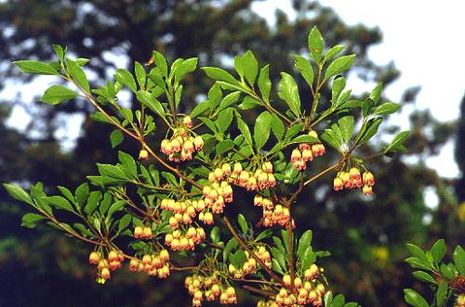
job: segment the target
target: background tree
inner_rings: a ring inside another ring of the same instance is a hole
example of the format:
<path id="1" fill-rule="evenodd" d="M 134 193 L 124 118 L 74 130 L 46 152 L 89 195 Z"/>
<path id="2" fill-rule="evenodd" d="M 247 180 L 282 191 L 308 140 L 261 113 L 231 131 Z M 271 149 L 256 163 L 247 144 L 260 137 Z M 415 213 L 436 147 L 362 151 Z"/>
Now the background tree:
<path id="1" fill-rule="evenodd" d="M 330 45 L 350 41 L 348 53 L 358 53 L 357 72 L 368 81 L 392 82 L 399 74 L 392 64 L 381 68 L 370 60 L 366 53 L 369 47 L 381 41 L 381 31 L 360 25 L 347 27 L 330 9 L 309 1 L 292 1 L 298 17 L 292 21 L 282 12 L 276 12 L 276 27 L 269 27 L 264 19 L 251 10 L 252 0 L 213 1 L 62 1 L 58 0 L 36 1 L 11 1 L 0 2 L 0 26 L 5 29 L 0 37 L 0 43 L 8 48 L 0 49 L 0 73 L 5 81 L 0 86 L 5 86 L 8 80 L 18 81 L 18 71 L 9 63 L 15 59 L 36 57 L 42 60 L 51 60 L 53 51 L 49 45 L 55 43 L 66 45 L 71 52 L 90 59 L 89 67 L 95 74 L 94 82 L 101 82 L 114 72 L 114 62 L 108 54 L 116 55 L 116 61 L 146 61 L 154 48 L 164 52 L 169 58 L 199 56 L 201 65 L 216 65 L 230 61 L 233 56 L 248 49 L 253 50 L 259 61 L 272 63 L 271 78 L 276 81 L 280 71 L 289 69 L 292 60 L 286 54 L 301 52 L 309 30 L 316 23 Z M 333 254 L 327 270 L 334 285 L 349 298 L 370 306 L 386 304 L 397 305 L 402 299 L 402 285 L 409 282 L 409 274 L 399 270 L 399 263 L 406 254 L 403 250 L 404 241 L 426 242 L 428 229 L 423 222 L 424 215 L 433 214 L 425 207 L 422 189 L 428 186 L 439 186 L 443 183 L 436 174 L 421 164 L 412 167 L 395 157 L 378 165 L 377 176 L 382 183 L 373 202 L 362 201 L 358 196 L 336 195 L 322 185 L 306 192 L 306 208 L 296 213 L 309 223 L 315 232 L 315 243 L 318 248 L 330 250 Z M 0 264 L 5 293 L 0 304 L 13 305 L 51 305 L 71 301 L 79 305 L 92 303 L 148 305 L 167 301 L 160 288 L 154 293 L 154 285 L 133 279 L 115 278 L 108 286 L 110 291 L 96 287 L 88 270 L 78 268 L 86 259 L 84 251 L 68 241 L 49 235 L 40 235 L 22 230 L 18 226 L 22 208 L 12 204 L 1 190 L 2 228 L 0 246 Z M 94 172 L 94 162 L 111 162 L 116 158 L 111 155 L 107 128 L 90 121 L 84 121 L 81 135 L 71 152 L 63 152 L 55 133 L 62 115 L 89 111 L 79 101 L 56 108 L 28 106 L 35 114 L 30 129 L 40 132 L 22 134 L 4 126 L 10 108 L 4 107 L 1 123 L 3 146 L 1 152 L 2 181 L 17 181 L 27 183 L 42 180 L 48 189 L 58 184 L 74 187 L 86 174 Z M 410 141 L 413 154 L 420 157 L 441 145 L 446 138 L 436 140 L 425 134 L 425 127 L 441 127 L 425 114 L 417 114 L 412 119 L 414 134 Z M 201 100 L 207 86 L 194 77 L 186 81 L 187 94 L 193 103 Z M 20 95 L 13 101 L 3 102 L 6 107 L 23 101 Z M 442 230 L 442 220 L 435 217 L 431 223 Z M 39 285 L 60 289 L 52 295 Z M 407 92 L 404 101 L 414 101 L 414 92 Z M 77 284 L 87 286 L 85 293 L 75 291 Z M 125 151 L 137 152 L 138 148 L 125 148 Z M 180 301 L 171 296 L 173 306 Z M 163 283 L 167 291 L 173 284 Z M 54 246 L 43 253 L 44 246 Z M 448 202 L 447 198 L 441 198 L 441 204 Z"/>

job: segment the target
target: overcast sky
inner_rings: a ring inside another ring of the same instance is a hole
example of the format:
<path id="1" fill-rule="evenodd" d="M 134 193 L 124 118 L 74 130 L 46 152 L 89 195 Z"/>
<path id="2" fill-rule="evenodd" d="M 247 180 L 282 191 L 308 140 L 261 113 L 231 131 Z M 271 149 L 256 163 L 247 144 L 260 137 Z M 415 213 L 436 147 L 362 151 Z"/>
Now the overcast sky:
<path id="1" fill-rule="evenodd" d="M 387 97 L 394 101 L 399 101 L 404 90 L 413 86 L 421 85 L 421 91 L 417 97 L 416 108 L 421 109 L 429 109 L 435 118 L 442 121 L 450 121 L 458 118 L 460 101 L 465 93 L 465 2 L 455 0 L 431 1 L 411 0 L 405 1 L 393 0 L 389 1 L 359 0 L 320 0 L 321 4 L 332 7 L 336 13 L 349 25 L 361 23 L 368 26 L 378 26 L 383 34 L 383 42 L 369 49 L 369 56 L 376 64 L 386 64 L 393 60 L 401 74 L 400 78 L 385 90 Z M 439 156 L 428 159 L 427 164 L 438 170 L 442 176 L 455 177 L 459 174 L 457 167 L 453 161 L 453 143 L 449 143 L 444 148 Z M 256 9 L 273 22 L 271 11 L 278 7 L 283 10 L 288 12 L 292 11 L 290 0 L 270 0 L 254 4 Z M 364 90 L 369 89 L 357 80 L 351 80 L 348 85 L 356 91 L 359 87 Z"/>

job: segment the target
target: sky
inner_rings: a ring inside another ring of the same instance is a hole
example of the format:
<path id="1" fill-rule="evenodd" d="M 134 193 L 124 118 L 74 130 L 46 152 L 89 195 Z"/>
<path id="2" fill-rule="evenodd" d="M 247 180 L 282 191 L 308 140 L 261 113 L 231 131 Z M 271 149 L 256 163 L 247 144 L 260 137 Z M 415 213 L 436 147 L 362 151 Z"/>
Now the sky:
<path id="1" fill-rule="evenodd" d="M 386 64 L 394 60 L 395 66 L 401 71 L 401 77 L 384 90 L 386 95 L 391 101 L 399 101 L 404 90 L 413 86 L 421 86 L 421 90 L 417 98 L 415 108 L 422 110 L 429 109 L 435 118 L 441 121 L 450 121 L 458 118 L 460 102 L 465 93 L 465 41 L 463 31 L 465 27 L 465 19 L 462 15 L 465 11 L 465 2 L 453 0 L 433 1 L 410 0 L 406 1 L 393 0 L 389 1 L 359 0 L 321 0 L 320 4 L 331 7 L 348 25 L 361 24 L 372 27 L 379 27 L 383 35 L 382 43 L 370 48 L 368 54 L 373 61 L 378 64 Z M 455 177 L 459 175 L 459 170 L 453 160 L 453 141 L 444 147 L 439 156 L 427 159 L 426 163 L 437 170 L 443 177 Z M 287 12 L 292 12 L 291 0 L 268 0 L 262 3 L 255 3 L 255 9 L 274 22 L 271 12 L 277 7 Z M 370 89 L 371 84 L 365 84 L 353 77 L 348 83 L 348 87 L 353 88 L 356 93 L 358 88 L 364 91 Z M 408 129 L 408 108 L 403 116 L 395 119 L 402 124 L 404 129 Z"/>
<path id="2" fill-rule="evenodd" d="M 393 61 L 401 73 L 400 78 L 385 90 L 386 96 L 393 101 L 399 101 L 404 90 L 410 87 L 419 85 L 422 89 L 417 98 L 416 109 L 429 109 L 435 118 L 442 121 L 450 121 L 458 118 L 459 104 L 465 92 L 465 40 L 462 32 L 465 27 L 465 19 L 463 15 L 465 3 L 456 0 L 430 1 L 411 0 L 405 1 L 394 0 L 390 1 L 358 0 L 320 0 L 321 4 L 332 7 L 336 13 L 349 25 L 361 23 L 368 26 L 379 27 L 383 34 L 383 42 L 370 48 L 368 53 L 370 58 L 377 64 L 385 64 Z M 426 161 L 428 165 L 435 168 L 444 177 L 455 177 L 459 175 L 457 167 L 453 161 L 453 142 L 444 147 L 439 156 L 430 158 Z M 290 18 L 294 18 L 290 0 L 268 0 L 254 3 L 252 8 L 268 19 L 270 23 L 274 23 L 274 11 L 277 7 L 288 13 Z M 59 131 L 60 136 L 66 136 L 70 142 L 78 136 L 81 117 L 77 116 L 66 121 L 66 128 Z M 22 108 L 15 108 L 10 123 L 20 129 L 25 129 L 30 119 Z M 365 84 L 354 77 L 349 80 L 348 87 L 353 88 L 355 92 L 362 92 L 370 89 L 371 84 Z M 22 90 L 25 100 L 30 100 L 35 92 L 27 89 L 37 88 L 39 84 L 35 83 Z M 2 95 L 6 99 L 17 94 L 17 88 L 8 85 Z M 408 129 L 408 115 L 406 111 L 403 116 L 395 119 L 404 129 Z M 49 83 L 54 80 L 44 80 Z M 36 81 L 43 85 L 43 81 Z"/>

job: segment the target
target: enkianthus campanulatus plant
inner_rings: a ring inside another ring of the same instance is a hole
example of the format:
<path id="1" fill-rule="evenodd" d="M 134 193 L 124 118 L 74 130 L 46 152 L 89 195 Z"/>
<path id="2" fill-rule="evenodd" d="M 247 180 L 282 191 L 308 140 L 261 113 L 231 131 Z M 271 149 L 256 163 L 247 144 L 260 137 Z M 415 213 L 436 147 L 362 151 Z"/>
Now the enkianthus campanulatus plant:
<path id="1" fill-rule="evenodd" d="M 399 132 L 387 146 L 374 146 L 379 152 L 368 157 L 360 150 L 377 132 L 384 117 L 399 110 L 399 104 L 382 101 L 380 84 L 362 99 L 352 97 L 343 75 L 356 60 L 355 55 L 342 55 L 344 47 L 340 45 L 326 48 L 321 34 L 315 26 L 308 36 L 309 55 L 293 55 L 295 67 L 307 85 L 300 90 L 292 74 L 282 72 L 275 91 L 269 76 L 270 65 L 260 67 L 251 50 L 234 58 L 234 74 L 217 67 L 202 67 L 213 84 L 205 100 L 195 104 L 188 115 L 180 113 L 180 105 L 192 106 L 192 102 L 183 100 L 183 79 L 197 68 L 197 58 L 177 59 L 170 64 L 161 53 L 155 51 L 150 62 L 145 65 L 135 62 L 133 72 L 118 68 L 113 79 L 94 89 L 90 86 L 85 73 L 86 58 L 71 59 L 63 47 L 53 46 L 58 60 L 49 63 L 26 60 L 14 62 L 23 72 L 56 76 L 71 86 L 54 85 L 47 89 L 41 98 L 42 102 L 54 105 L 73 99 L 83 99 L 94 107 L 93 119 L 114 127 L 109 139 L 114 148 L 122 142 L 136 142 L 141 150 L 136 156 L 119 151 L 117 164 L 97 164 L 98 172 L 73 191 L 65 187 L 58 186 L 59 195 L 47 196 L 40 183 L 31 186 L 29 193 L 17 185 L 4 184 L 13 197 L 32 206 L 37 212 L 24 215 L 23 225 L 30 228 L 45 222 L 93 247 L 88 260 L 96 269 L 97 282 L 104 283 L 127 261 L 130 270 L 165 279 L 177 271 L 190 271 L 184 282 L 195 307 L 207 300 L 227 304 L 239 303 L 236 291 L 241 288 L 258 297 L 258 306 L 356 306 L 355 302 L 346 304 L 343 295 L 333 296 L 323 270 L 317 263 L 318 258 L 329 254 L 312 248 L 312 231 L 299 228 L 299 222 L 292 215 L 302 189 L 324 176 L 334 176 L 334 190 L 359 188 L 365 195 L 373 195 L 375 179 L 369 164 L 375 156 L 405 150 L 403 143 L 409 132 Z M 253 221 L 243 213 L 233 217 L 225 212 L 228 206 L 261 211 L 260 221 Z M 117 96 L 121 90 L 130 91 L 136 99 L 131 109 Z M 237 202 L 238 194 L 251 193 L 252 203 Z M 320 169 L 311 165 L 314 158 L 324 162 L 325 167 Z M 323 98 L 321 91 L 330 88 L 330 99 Z M 302 102 L 301 93 L 311 98 Z M 155 130 L 163 139 L 154 137 Z M 64 210 L 70 215 L 56 214 Z"/>

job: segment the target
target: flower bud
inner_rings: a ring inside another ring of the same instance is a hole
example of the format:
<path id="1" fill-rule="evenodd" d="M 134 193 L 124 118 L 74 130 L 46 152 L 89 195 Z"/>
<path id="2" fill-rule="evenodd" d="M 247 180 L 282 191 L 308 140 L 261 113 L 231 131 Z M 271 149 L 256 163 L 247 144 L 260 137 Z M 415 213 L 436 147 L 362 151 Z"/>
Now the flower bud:
<path id="1" fill-rule="evenodd" d="M 101 259 L 101 254 L 98 252 L 94 251 L 89 254 L 89 264 L 97 265 Z"/>
<path id="2" fill-rule="evenodd" d="M 196 136 L 194 139 L 193 143 L 196 150 L 198 151 L 202 149 L 204 145 L 204 141 L 202 137 L 200 136 Z"/>
<path id="3" fill-rule="evenodd" d="M 191 128 L 193 127 L 192 120 L 190 116 L 186 116 L 183 118 L 183 122 L 184 126 L 188 127 L 186 128 Z"/>
<path id="4" fill-rule="evenodd" d="M 144 149 L 142 149 L 141 151 L 140 149 L 139 156 L 139 160 L 147 160 L 149 156 L 148 151 Z"/>

